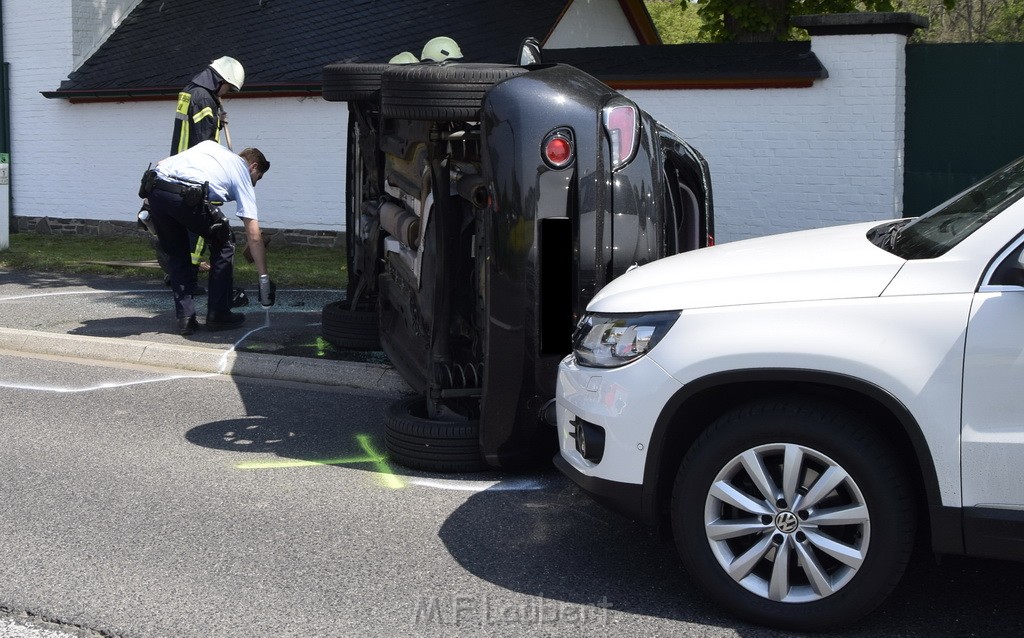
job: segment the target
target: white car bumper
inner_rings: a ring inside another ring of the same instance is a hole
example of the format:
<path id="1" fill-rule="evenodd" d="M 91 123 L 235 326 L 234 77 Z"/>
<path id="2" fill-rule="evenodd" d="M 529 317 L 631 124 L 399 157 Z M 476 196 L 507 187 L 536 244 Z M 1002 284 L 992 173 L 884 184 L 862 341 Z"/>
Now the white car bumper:
<path id="1" fill-rule="evenodd" d="M 622 484 L 641 485 L 652 432 L 663 407 L 683 386 L 647 356 L 619 368 L 591 368 L 578 366 L 571 355 L 560 362 L 556 395 L 559 449 L 563 467 L 568 464 L 579 475 Z M 598 457 L 594 447 L 602 436 L 587 437 L 588 459 L 578 449 L 578 431 L 582 428 L 603 436 L 603 450 Z"/>

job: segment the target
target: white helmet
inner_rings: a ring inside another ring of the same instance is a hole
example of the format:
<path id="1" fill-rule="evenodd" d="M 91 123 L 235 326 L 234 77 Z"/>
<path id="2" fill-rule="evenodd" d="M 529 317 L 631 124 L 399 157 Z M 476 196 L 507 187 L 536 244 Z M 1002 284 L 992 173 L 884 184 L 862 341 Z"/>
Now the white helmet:
<path id="1" fill-rule="evenodd" d="M 211 62 L 210 67 L 226 82 L 232 86 L 236 90 L 241 90 L 244 83 L 245 73 L 243 66 L 235 59 L 231 57 L 225 56 Z"/>
<path id="2" fill-rule="evenodd" d="M 403 51 L 391 58 L 388 63 L 391 64 L 414 64 L 420 62 L 414 54 L 408 51 Z"/>
<path id="3" fill-rule="evenodd" d="M 450 59 L 461 59 L 463 56 L 461 50 L 456 42 L 448 36 L 439 36 L 428 41 L 424 47 L 420 56 L 421 60 L 438 62 Z"/>

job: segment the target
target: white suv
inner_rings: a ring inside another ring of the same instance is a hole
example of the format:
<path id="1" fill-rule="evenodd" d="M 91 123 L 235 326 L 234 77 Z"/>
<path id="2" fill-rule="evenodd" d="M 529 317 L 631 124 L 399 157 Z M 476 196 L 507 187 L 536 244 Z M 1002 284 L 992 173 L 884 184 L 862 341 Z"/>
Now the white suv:
<path id="1" fill-rule="evenodd" d="M 560 469 L 599 500 L 645 523 L 670 526 L 688 573 L 725 607 L 753 622 L 800 630 L 819 630 L 855 620 L 878 605 L 898 582 L 919 532 L 937 553 L 1024 559 L 1024 221 L 1024 161 L 1022 157 L 921 218 L 821 229 L 725 244 L 653 262 L 614 279 L 593 298 L 573 337 L 574 352 L 560 364 L 557 393 Z"/>

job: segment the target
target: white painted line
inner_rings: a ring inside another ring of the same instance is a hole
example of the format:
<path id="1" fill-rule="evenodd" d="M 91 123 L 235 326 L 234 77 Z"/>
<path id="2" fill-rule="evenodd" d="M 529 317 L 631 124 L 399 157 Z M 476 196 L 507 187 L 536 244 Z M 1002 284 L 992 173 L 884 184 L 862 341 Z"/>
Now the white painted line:
<path id="1" fill-rule="evenodd" d="M 42 297 L 57 296 L 84 295 L 109 294 L 143 293 L 154 292 L 162 292 L 158 289 L 148 289 L 144 290 L 115 290 L 117 291 L 101 290 L 69 291 L 42 293 L 36 293 L 5 297 L 0 297 L 0 302 Z"/>
<path id="2" fill-rule="evenodd" d="M 405 478 L 410 485 L 446 490 L 479 492 L 488 491 L 530 491 L 543 489 L 543 484 L 537 480 L 527 479 L 504 481 L 465 481 L 438 479 L 412 478 Z"/>
<path id="3" fill-rule="evenodd" d="M 92 290 L 49 292 L 44 292 L 10 296 L 4 297 L 0 297 L 0 302 L 42 297 L 59 296 L 113 294 L 164 293 L 169 292 L 169 289 L 152 288 L 153 289 L 121 290 Z M 290 293 L 317 293 L 340 292 L 334 289 L 282 289 L 277 292 Z"/>
<path id="4" fill-rule="evenodd" d="M 183 379 L 197 379 L 214 377 L 226 373 L 228 365 L 228 356 L 247 338 L 256 332 L 270 326 L 270 317 L 269 308 L 264 308 L 264 324 L 249 331 L 235 342 L 220 358 L 217 373 L 193 374 L 186 374 L 163 376 L 152 379 L 126 382 L 106 382 L 84 387 L 72 387 L 26 384 L 0 381 L 0 388 L 67 394 L 72 393 L 80 393 L 112 389 Z M 76 293 L 44 293 L 37 296 L 68 294 L 78 294 Z M 1 302 L 12 298 L 0 298 Z M 119 292 L 132 292 L 130 291 L 115 291 Z"/>
<path id="5" fill-rule="evenodd" d="M 193 379 L 214 377 L 220 375 L 211 373 L 192 375 L 174 375 L 145 380 L 126 382 L 108 382 L 80 388 L 12 383 L 0 381 L 0 388 L 58 393 L 62 394 L 91 392 L 92 391 L 111 389 L 182 379 Z"/>
<path id="6" fill-rule="evenodd" d="M 229 354 L 235 351 L 238 346 L 247 338 L 251 335 L 261 330 L 270 326 L 270 315 L 269 308 L 264 308 L 265 314 L 265 318 L 264 325 L 256 328 L 248 332 L 239 339 L 221 356 L 218 371 L 220 374 L 224 374 L 227 370 Z"/>

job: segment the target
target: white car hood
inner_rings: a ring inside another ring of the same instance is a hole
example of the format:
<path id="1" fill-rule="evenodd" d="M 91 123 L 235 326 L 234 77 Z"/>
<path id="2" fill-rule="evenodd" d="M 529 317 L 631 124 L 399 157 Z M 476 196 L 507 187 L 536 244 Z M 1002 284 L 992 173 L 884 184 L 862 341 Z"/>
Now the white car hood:
<path id="1" fill-rule="evenodd" d="M 787 302 L 879 296 L 906 261 L 881 249 L 866 240 L 866 232 L 881 222 L 871 222 L 777 235 L 728 243 L 662 259 L 627 272 L 604 287 L 589 304 L 588 310 L 598 312 L 639 312 L 701 308 L 745 304 Z"/>

